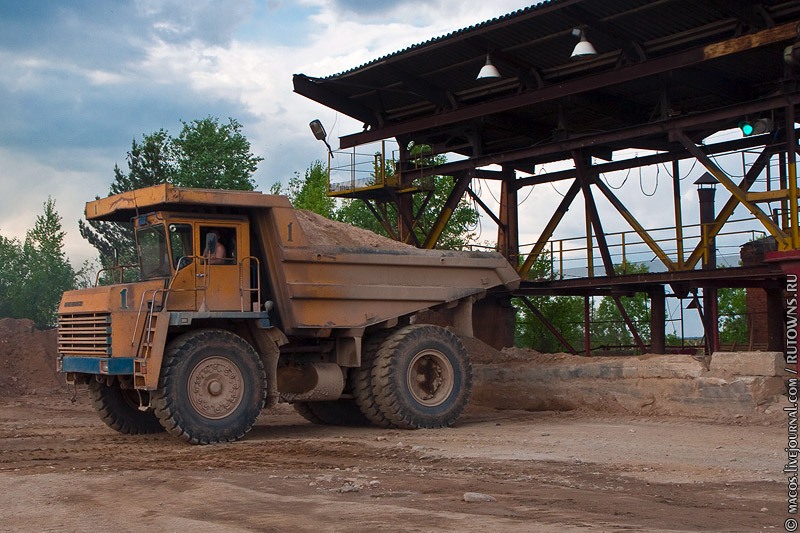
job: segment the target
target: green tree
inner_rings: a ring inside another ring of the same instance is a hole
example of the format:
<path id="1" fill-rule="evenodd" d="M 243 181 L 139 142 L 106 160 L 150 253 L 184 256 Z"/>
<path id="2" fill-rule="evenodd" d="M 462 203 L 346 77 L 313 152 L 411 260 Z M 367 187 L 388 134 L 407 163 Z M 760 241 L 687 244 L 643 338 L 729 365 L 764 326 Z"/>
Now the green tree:
<path id="1" fill-rule="evenodd" d="M 718 294 L 719 334 L 720 342 L 728 344 L 746 344 L 749 340 L 747 318 L 746 293 L 745 289 L 741 288 L 720 288 Z"/>
<path id="2" fill-rule="evenodd" d="M 162 129 L 153 133 L 144 135 L 140 144 L 133 138 L 131 148 L 126 157 L 128 173 L 123 172 L 117 164 L 114 168 L 114 179 L 108 192 L 112 195 L 171 181 L 175 174 L 175 164 L 169 157 L 171 139 L 166 131 Z M 98 250 L 101 268 L 108 268 L 115 264 L 129 265 L 137 263 L 132 223 L 78 220 L 80 235 Z"/>
<path id="3" fill-rule="evenodd" d="M 579 347 L 582 342 L 584 329 L 583 322 L 584 301 L 582 297 L 574 296 L 534 296 L 527 299 L 540 312 L 573 347 Z M 535 314 L 520 300 L 512 300 L 517 310 L 517 317 L 515 335 L 515 346 L 535 349 L 541 352 L 552 353 L 567 350 L 562 344 Z M 531 279 L 552 279 L 550 254 L 546 252 L 539 256 L 532 267 L 529 275 Z"/>
<path id="4" fill-rule="evenodd" d="M 247 190 L 254 190 L 255 184 L 252 176 L 263 158 L 252 155 L 250 142 L 241 132 L 241 124 L 231 117 L 227 124 L 220 124 L 218 118 L 207 117 L 203 119 L 196 119 L 189 123 L 182 122 L 183 128 L 178 137 L 172 140 L 172 155 L 176 168 L 176 173 L 172 183 L 179 186 L 205 188 Z"/>
<path id="5" fill-rule="evenodd" d="M 22 244 L 16 239 L 4 237 L 0 234 L 0 257 L 2 257 L 2 261 L 0 261 L 0 317 L 9 317 L 16 316 L 16 305 L 17 291 L 21 284 L 24 272 L 22 261 Z"/>
<path id="6" fill-rule="evenodd" d="M 323 163 L 318 160 L 310 165 L 302 179 L 297 172 L 294 177 L 289 180 L 287 195 L 295 208 L 309 210 L 332 220 L 336 217 L 336 203 L 335 199 L 327 195 L 327 171 Z"/>
<path id="7" fill-rule="evenodd" d="M 57 320 L 57 309 L 62 293 L 74 287 L 75 273 L 63 251 L 65 233 L 62 227 L 62 220 L 55 208 L 55 202 L 49 197 L 44 206 L 43 214 L 38 216 L 33 228 L 28 231 L 21 253 L 21 277 L 13 293 L 13 316 L 20 318 L 31 318 L 39 328 L 54 327 Z"/>
<path id="8" fill-rule="evenodd" d="M 632 345 L 634 340 L 613 298 L 609 297 L 603 297 L 594 312 L 591 327 L 592 341 L 594 346 L 606 346 L 610 347 Z M 636 327 L 639 335 L 645 343 L 649 342 L 650 335 L 649 306 L 648 296 L 644 293 L 639 293 L 631 297 L 624 296 L 620 298 L 626 312 Z M 632 274 L 647 273 L 649 270 L 646 264 L 626 263 L 614 266 L 617 274 Z"/>

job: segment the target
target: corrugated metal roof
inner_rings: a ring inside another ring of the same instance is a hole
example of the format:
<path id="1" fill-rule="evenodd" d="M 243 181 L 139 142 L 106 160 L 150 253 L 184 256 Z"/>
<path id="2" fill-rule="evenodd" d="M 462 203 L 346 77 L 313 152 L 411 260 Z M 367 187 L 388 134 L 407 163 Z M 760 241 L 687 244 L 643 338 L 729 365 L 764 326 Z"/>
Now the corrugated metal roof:
<path id="1" fill-rule="evenodd" d="M 361 70 L 390 59 L 425 47 L 475 30 L 479 28 L 485 28 L 495 24 L 513 19 L 515 17 L 556 4 L 563 2 L 563 0 L 544 0 L 538 4 L 523 8 L 501 16 L 496 17 L 480 23 L 457 30 L 451 32 L 441 36 L 435 37 L 425 41 L 385 55 L 361 65 L 339 73 L 328 76 L 322 79 L 330 79 L 339 77 L 349 73 Z"/>
<path id="2" fill-rule="evenodd" d="M 400 50 L 333 76 L 318 78 L 296 74 L 295 91 L 366 123 L 370 131 L 361 137 L 403 137 L 425 144 L 473 145 L 458 152 L 464 154 L 499 152 L 552 141 L 555 131 L 572 137 L 595 131 L 610 131 L 650 122 L 666 113 L 683 115 L 743 104 L 782 87 L 785 74 L 782 51 L 788 39 L 756 45 L 712 60 L 702 57 L 704 47 L 744 36 L 761 36 L 773 28 L 800 22 L 800 2 L 773 0 L 742 2 L 679 0 L 549 0 Z M 597 57 L 575 61 L 569 58 L 577 42 L 571 30 L 582 27 L 598 52 Z M 504 78 L 475 80 L 488 53 Z M 662 109 L 666 100 L 671 108 Z"/>

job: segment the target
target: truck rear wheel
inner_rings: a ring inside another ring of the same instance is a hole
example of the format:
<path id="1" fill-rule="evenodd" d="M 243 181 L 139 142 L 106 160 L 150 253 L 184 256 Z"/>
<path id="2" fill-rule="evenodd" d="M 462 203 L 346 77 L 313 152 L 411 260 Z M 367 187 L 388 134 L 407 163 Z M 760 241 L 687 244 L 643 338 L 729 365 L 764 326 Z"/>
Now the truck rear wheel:
<path id="1" fill-rule="evenodd" d="M 103 422 L 111 428 L 123 434 L 151 434 L 164 431 L 153 410 L 140 410 L 140 397 L 136 390 L 121 388 L 118 383 L 112 385 L 92 379 L 89 383 L 89 394 L 92 405 Z M 148 401 L 147 392 L 142 390 L 144 404 Z"/>
<path id="2" fill-rule="evenodd" d="M 378 405 L 373 389 L 373 379 L 372 374 L 378 350 L 387 337 L 389 333 L 381 332 L 366 339 L 362 345 L 361 366 L 350 371 L 350 382 L 355 401 L 364 416 L 374 425 L 387 428 L 394 427 L 392 423 L 387 419 Z"/>
<path id="3" fill-rule="evenodd" d="M 462 343 L 453 333 L 439 326 L 416 324 L 399 330 L 382 344 L 376 356 L 372 377 L 376 402 L 386 419 L 397 427 L 406 429 L 447 427 L 454 423 L 468 403 L 472 382 L 472 369 L 468 354 Z"/>
<path id="4" fill-rule="evenodd" d="M 251 429 L 265 404 L 267 385 L 265 369 L 255 350 L 242 338 L 226 330 L 206 329 L 188 333 L 177 338 L 170 343 L 165 354 L 158 390 L 152 395 L 157 415 L 161 423 L 168 432 L 193 444 L 204 444 L 239 440 Z"/>
<path id="5" fill-rule="evenodd" d="M 342 426 L 366 426 L 371 423 L 363 414 L 354 400 L 350 399 L 340 399 L 331 401 L 301 402 L 296 402 L 292 404 L 296 412 L 312 423 L 318 424 Z"/>

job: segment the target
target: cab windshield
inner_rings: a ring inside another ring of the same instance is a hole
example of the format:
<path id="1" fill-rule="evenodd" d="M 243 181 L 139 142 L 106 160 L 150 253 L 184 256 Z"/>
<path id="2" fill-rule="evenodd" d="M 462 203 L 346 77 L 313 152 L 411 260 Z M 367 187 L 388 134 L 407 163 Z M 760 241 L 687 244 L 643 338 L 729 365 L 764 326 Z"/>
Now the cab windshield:
<path id="1" fill-rule="evenodd" d="M 142 279 L 163 278 L 171 276 L 170 254 L 168 248 L 165 227 L 163 224 L 158 224 L 136 230 L 137 242 Z"/>

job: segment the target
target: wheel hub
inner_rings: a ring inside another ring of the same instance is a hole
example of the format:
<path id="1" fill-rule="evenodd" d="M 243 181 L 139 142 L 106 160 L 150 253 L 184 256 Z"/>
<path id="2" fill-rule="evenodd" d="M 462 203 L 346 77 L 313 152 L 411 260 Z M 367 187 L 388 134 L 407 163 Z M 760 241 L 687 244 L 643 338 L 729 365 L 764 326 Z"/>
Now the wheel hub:
<path id="1" fill-rule="evenodd" d="M 243 382 L 243 377 L 239 368 L 227 358 L 214 356 L 203 360 L 194 368 L 189 377 L 188 398 L 193 408 L 203 417 L 211 419 L 222 419 L 234 412 L 241 403 L 244 395 Z"/>
<path id="2" fill-rule="evenodd" d="M 450 396 L 454 386 L 454 371 L 451 363 L 445 355 L 437 350 L 422 350 L 415 356 L 408 367 L 407 382 L 409 390 L 418 402 L 429 407 L 440 405 Z"/>

